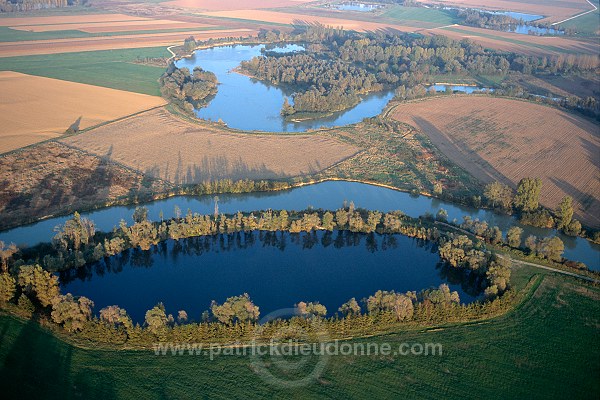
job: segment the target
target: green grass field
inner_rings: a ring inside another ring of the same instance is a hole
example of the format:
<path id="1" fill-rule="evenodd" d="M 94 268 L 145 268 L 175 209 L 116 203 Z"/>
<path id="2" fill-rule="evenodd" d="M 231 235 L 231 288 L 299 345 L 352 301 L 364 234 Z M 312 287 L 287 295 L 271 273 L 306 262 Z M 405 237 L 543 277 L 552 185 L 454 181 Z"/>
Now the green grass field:
<path id="1" fill-rule="evenodd" d="M 218 356 L 213 362 L 204 356 L 156 356 L 150 351 L 106 351 L 75 348 L 57 339 L 33 322 L 25 323 L 10 317 L 0 317 L 0 373 L 3 379 L 3 398 L 98 398 L 147 399 L 170 398 L 431 398 L 458 399 L 481 398 L 540 398 L 597 399 L 600 394 L 600 380 L 599 289 L 583 289 L 568 278 L 551 275 L 535 276 L 530 296 L 520 307 L 505 316 L 486 322 L 442 327 L 428 331 L 407 331 L 374 338 L 355 340 L 351 343 L 371 342 L 390 343 L 393 348 L 401 343 L 430 342 L 443 344 L 443 356 L 332 356 L 320 379 L 305 387 L 286 389 L 265 384 L 253 371 L 248 356 Z M 521 288 L 532 276 L 532 269 L 521 269 L 514 272 L 514 283 Z"/>
<path id="2" fill-rule="evenodd" d="M 592 1 L 599 9 L 594 12 L 590 13 L 566 22 L 560 25 L 561 28 L 575 29 L 576 31 L 585 35 L 595 35 L 600 29 L 600 2 L 596 1 Z"/>
<path id="3" fill-rule="evenodd" d="M 23 41 L 68 38 L 76 38 L 89 37 L 93 36 L 92 34 L 77 30 L 52 31 L 46 32 L 36 32 L 24 31 L 8 28 L 10 27 L 0 27 L 0 42 L 6 42 Z"/>
<path id="4" fill-rule="evenodd" d="M 0 58 L 0 70 L 6 70 L 88 84 L 152 95 L 160 95 L 158 80 L 165 68 L 136 64 L 132 62 L 138 58 L 151 57 L 170 57 L 165 47 L 150 48 L 113 50 L 86 52 Z"/>
<path id="5" fill-rule="evenodd" d="M 455 12 L 450 10 L 440 10 L 424 8 L 419 8 L 399 6 L 394 6 L 383 14 L 384 17 L 390 18 L 399 21 L 397 22 L 406 21 L 417 21 L 429 23 L 437 25 L 448 25 L 460 22 Z"/>

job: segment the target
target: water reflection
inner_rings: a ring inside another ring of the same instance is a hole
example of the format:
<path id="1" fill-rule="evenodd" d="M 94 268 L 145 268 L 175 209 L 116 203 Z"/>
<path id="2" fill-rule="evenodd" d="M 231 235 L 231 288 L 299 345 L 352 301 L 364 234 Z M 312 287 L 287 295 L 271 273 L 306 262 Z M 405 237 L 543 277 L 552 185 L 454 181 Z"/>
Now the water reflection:
<path id="1" fill-rule="evenodd" d="M 463 206 L 424 196 L 412 196 L 407 193 L 376 186 L 353 182 L 331 181 L 278 192 L 219 195 L 219 206 L 220 212 L 232 214 L 240 211 L 247 212 L 270 209 L 303 210 L 310 207 L 334 210 L 342 207 L 344 201 L 353 201 L 357 207 L 386 212 L 399 209 L 410 216 L 415 217 L 429 213 L 435 215 L 440 208 L 447 210 L 449 220 L 462 221 L 463 215 L 487 221 L 490 226 L 498 226 L 505 234 L 510 226 L 518 225 L 524 229 L 523 238 L 533 234 L 539 237 L 558 235 L 565 244 L 565 258 L 583 262 L 594 270 L 600 270 L 600 246 L 583 239 L 560 234 L 553 230 L 519 225 L 517 220 L 511 216 L 496 214 L 487 210 L 481 210 Z M 212 214 L 214 210 L 213 196 L 180 196 L 144 204 L 149 210 L 149 219 L 159 222 L 161 213 L 164 218 L 173 218 L 175 206 L 180 208 L 184 215 L 188 209 L 201 214 Z M 0 239 L 7 243 L 13 242 L 22 247 L 52 240 L 54 226 L 64 223 L 67 217 L 59 217 L 6 231 L 0 233 Z M 100 231 L 111 231 L 122 218 L 130 223 L 135 206 L 117 206 L 81 214 L 93 220 Z"/>
<path id="2" fill-rule="evenodd" d="M 441 263 L 434 244 L 397 235 L 362 234 L 343 231 L 325 232 L 291 233 L 255 231 L 192 238 L 165 242 L 153 247 L 149 251 L 131 250 L 97 263 L 60 273 L 63 291 L 86 296 L 95 301 L 97 310 L 108 305 L 117 304 L 125 308 L 136 321 L 143 321 L 144 312 L 159 301 L 163 301 L 170 313 L 182 309 L 197 317 L 209 307 L 211 300 L 224 301 L 227 297 L 247 292 L 264 313 L 291 306 L 299 301 L 320 301 L 333 314 L 342 303 L 353 297 L 360 300 L 378 290 L 417 291 L 447 282 L 452 290 L 458 291 L 464 304 L 473 301 L 481 292 L 481 278 L 460 274 Z"/>
<path id="3" fill-rule="evenodd" d="M 234 46 L 222 46 L 196 51 L 192 57 L 177 61 L 176 65 L 180 68 L 185 67 L 191 70 L 197 65 L 216 74 L 219 82 L 218 93 L 206 107 L 196 110 L 197 117 L 215 121 L 221 120 L 232 128 L 246 130 L 256 130 L 272 132 L 298 132 L 325 127 L 341 126 L 356 123 L 367 117 L 378 115 L 393 96 L 393 91 L 386 91 L 362 96 L 362 101 L 354 107 L 322 118 L 295 122 L 286 120 L 280 113 L 284 98 L 292 96 L 293 92 L 279 86 L 274 86 L 238 73 L 234 71 L 242 62 L 263 54 L 264 45 L 250 46 L 244 44 Z M 273 51 L 281 53 L 302 51 L 303 47 L 296 45 L 289 45 L 279 48 L 269 47 L 268 51 Z"/>

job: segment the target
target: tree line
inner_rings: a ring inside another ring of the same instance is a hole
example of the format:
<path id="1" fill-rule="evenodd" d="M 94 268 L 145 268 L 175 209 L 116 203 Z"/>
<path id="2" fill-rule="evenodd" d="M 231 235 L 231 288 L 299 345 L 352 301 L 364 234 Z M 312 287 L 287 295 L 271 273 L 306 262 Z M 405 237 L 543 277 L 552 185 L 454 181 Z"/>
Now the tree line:
<path id="1" fill-rule="evenodd" d="M 353 298 L 337 309 L 341 316 L 326 319 L 334 331 L 346 332 L 353 329 L 352 323 L 360 320 L 359 329 L 388 327 L 401 321 L 447 321 L 456 318 L 474 318 L 490 312 L 504 309 L 514 294 L 510 288 L 510 267 L 509 260 L 486 249 L 485 243 L 522 247 L 519 234 L 510 230 L 505 243 L 498 228 L 488 228 L 485 224 L 466 220 L 460 227 L 474 233 L 474 238 L 445 229 L 445 213 L 441 210 L 436 218 L 442 225 L 427 218 L 411 218 L 398 211 L 386 213 L 356 209 L 352 203 L 347 207 L 332 211 L 266 211 L 259 213 L 218 214 L 217 208 L 214 215 L 201 215 L 188 212 L 184 217 L 177 213 L 174 219 L 154 223 L 149 221 L 146 208 L 136 208 L 131 226 L 122 221 L 119 228 L 109 233 L 96 232 L 93 222 L 77 214 L 58 229 L 52 244 L 41 245 L 34 249 L 37 255 L 12 248 L 3 261 L 7 267 L 0 275 L 0 301 L 7 307 L 27 316 L 37 312 L 71 332 L 79 331 L 91 338 L 106 340 L 108 336 L 139 344 L 161 337 L 170 337 L 196 329 L 203 339 L 219 337 L 230 339 L 244 329 L 256 326 L 259 310 L 247 294 L 231 297 L 222 304 L 214 302 L 198 323 L 188 324 L 188 317 L 184 310 L 179 311 L 176 318 L 166 312 L 161 303 L 148 311 L 143 326 L 133 324 L 125 311 L 116 305 L 100 310 L 99 319 L 91 314 L 93 302 L 83 297 L 77 298 L 59 293 L 58 278 L 47 269 L 74 268 L 104 257 L 109 257 L 130 248 L 147 249 L 160 241 L 226 233 L 258 230 L 300 232 L 318 229 L 360 232 L 398 233 L 437 244 L 440 258 L 451 268 L 463 271 L 472 278 L 478 280 L 484 289 L 487 302 L 461 306 L 457 293 L 449 291 L 447 286 L 416 292 L 399 293 L 380 291 L 362 301 L 363 307 Z M 296 304 L 300 317 L 283 323 L 293 324 L 307 318 L 326 318 L 327 310 L 317 302 L 300 302 Z M 545 238 L 535 243 L 535 253 L 550 259 L 561 259 L 560 252 L 551 249 L 556 238 Z"/>
<path id="2" fill-rule="evenodd" d="M 87 3 L 87 0 L 0 0 L 0 12 L 18 12 L 38 10 L 52 8 L 59 8 L 71 6 L 83 5 Z"/>
<path id="3" fill-rule="evenodd" d="M 574 218 L 573 198 L 569 196 L 564 196 L 555 210 L 548 210 L 540 206 L 539 199 L 543 184 L 540 178 L 522 178 L 518 184 L 516 193 L 508 185 L 497 182 L 493 182 L 486 185 L 484 191 L 484 196 L 489 207 L 505 212 L 516 212 L 523 224 L 544 228 L 555 228 L 570 236 L 583 236 L 595 242 L 600 241 L 600 231 L 583 230 L 581 222 Z"/>

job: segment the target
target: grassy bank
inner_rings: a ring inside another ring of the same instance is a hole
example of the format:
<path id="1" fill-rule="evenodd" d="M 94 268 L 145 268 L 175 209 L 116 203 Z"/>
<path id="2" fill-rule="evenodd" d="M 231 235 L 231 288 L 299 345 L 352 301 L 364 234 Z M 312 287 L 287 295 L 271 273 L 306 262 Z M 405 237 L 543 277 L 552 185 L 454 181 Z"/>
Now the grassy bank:
<path id="1" fill-rule="evenodd" d="M 251 360 L 244 356 L 218 356 L 213 362 L 204 356 L 155 356 L 153 352 L 84 350 L 64 343 L 32 322 L 23 322 L 10 317 L 1 317 L 0 372 L 3 377 L 5 398 L 149 398 L 308 398 L 378 398 L 400 396 L 404 398 L 557 398 L 597 398 L 600 391 L 600 358 L 598 354 L 600 339 L 598 334 L 599 290 L 574 286 L 573 280 L 544 275 L 544 279 L 520 308 L 502 317 L 482 323 L 448 326 L 429 330 L 398 332 L 390 335 L 351 341 L 355 343 L 367 342 L 390 343 L 393 348 L 401 343 L 434 342 L 443 344 L 443 356 L 388 356 L 335 356 L 330 358 L 321 378 L 305 387 L 285 389 L 268 385 L 252 369 Z M 533 276 L 532 270 L 523 267 L 513 275 L 514 284 L 521 286 Z"/>

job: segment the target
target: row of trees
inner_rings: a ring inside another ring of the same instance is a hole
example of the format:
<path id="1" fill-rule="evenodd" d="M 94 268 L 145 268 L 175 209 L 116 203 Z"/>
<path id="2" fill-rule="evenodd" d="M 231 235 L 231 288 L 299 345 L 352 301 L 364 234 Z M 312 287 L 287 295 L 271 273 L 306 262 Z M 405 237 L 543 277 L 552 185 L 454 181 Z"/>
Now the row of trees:
<path id="1" fill-rule="evenodd" d="M 0 12 L 18 12 L 29 11 L 53 8 L 60 8 L 70 6 L 82 5 L 87 3 L 87 0 L 0 0 Z"/>
<path id="2" fill-rule="evenodd" d="M 29 316 L 34 312 L 47 316 L 56 324 L 62 326 L 67 332 L 75 332 L 89 329 L 99 324 L 118 330 L 123 330 L 128 338 L 136 337 L 135 331 L 143 329 L 157 337 L 165 336 L 170 329 L 178 325 L 191 324 L 186 311 L 178 310 L 176 318 L 167 312 L 162 302 L 146 312 L 143 327 L 134 323 L 125 310 L 115 305 L 101 309 L 97 319 L 92 312 L 94 303 L 86 297 L 75 297 L 70 294 L 61 295 L 57 277 L 43 269 L 38 265 L 20 267 L 16 280 L 8 273 L 0 273 L 0 305 L 5 306 L 18 299 L 16 306 L 21 313 Z M 411 321 L 418 309 L 429 308 L 461 307 L 458 292 L 452 292 L 445 283 L 438 288 L 402 294 L 391 291 L 379 291 L 363 300 L 365 313 L 354 297 L 337 309 L 342 317 L 356 318 L 362 315 L 378 316 L 385 315 L 392 317 L 397 321 Z M 209 309 L 201 315 L 201 324 L 209 325 L 214 324 L 233 327 L 245 324 L 257 324 L 260 315 L 259 307 L 255 305 L 248 294 L 229 297 L 221 305 L 214 300 Z M 325 318 L 328 313 L 327 308 L 318 302 L 306 302 L 300 301 L 295 306 L 299 318 Z"/>
<path id="3" fill-rule="evenodd" d="M 569 196 L 565 196 L 561 201 L 557 208 L 553 213 L 540 207 L 539 200 L 543 184 L 540 178 L 522 178 L 518 184 L 516 193 L 507 185 L 497 182 L 493 182 L 485 186 L 484 193 L 488 206 L 507 212 L 515 211 L 519 214 L 521 222 L 533 226 L 547 228 L 555 228 L 561 230 L 569 235 L 575 236 L 579 235 L 582 230 L 582 226 L 580 222 L 574 218 L 573 199 Z"/>
<path id="4" fill-rule="evenodd" d="M 360 232 L 374 232 L 401 233 L 408 236 L 436 242 L 441 258 L 451 267 L 464 271 L 468 276 L 481 281 L 490 303 L 461 306 L 458 294 L 450 291 L 446 285 L 419 292 L 400 293 L 380 291 L 360 302 L 352 298 L 337 310 L 344 317 L 325 320 L 337 332 L 351 331 L 355 322 L 362 330 L 366 326 L 376 330 L 403 321 L 446 321 L 450 318 L 472 317 L 505 307 L 510 277 L 509 261 L 486 250 L 484 241 L 495 243 L 502 240 L 502 234 L 496 227 L 489 229 L 486 224 L 467 220 L 461 227 L 482 236 L 482 241 L 471 239 L 465 235 L 440 231 L 425 219 L 414 219 L 397 212 L 383 214 L 376 211 L 357 210 L 352 205 L 334 212 L 326 211 L 294 213 L 266 211 L 257 216 L 250 214 L 203 216 L 189 212 L 186 216 L 155 224 L 148 221 L 146 209 L 140 208 L 133 214 L 134 225 L 129 227 L 125 224 L 110 234 L 96 233 L 89 238 L 94 224 L 77 215 L 58 231 L 53 245 L 58 252 L 83 252 L 100 247 L 116 252 L 115 240 L 124 248 L 148 243 L 147 237 L 160 239 L 195 236 L 244 230 L 282 230 L 343 229 Z M 160 304 L 147 312 L 144 327 L 134 325 L 125 310 L 113 305 L 100 310 L 99 319 L 92 316 L 93 303 L 89 299 L 60 294 L 57 278 L 37 265 L 25 265 L 21 262 L 12 264 L 16 279 L 9 273 L 0 274 L 0 302 L 10 302 L 23 313 L 39 312 L 48 314 L 52 321 L 70 331 L 80 331 L 89 338 L 130 341 L 134 343 L 149 343 L 157 337 L 164 338 L 186 333 L 204 338 L 243 336 L 248 329 L 256 329 L 256 322 L 260 316 L 259 309 L 246 294 L 229 298 L 222 304 L 213 302 L 198 324 L 189 324 L 188 314 L 181 309 L 175 316 L 166 313 L 164 306 Z M 533 239 L 527 238 L 525 245 L 541 257 L 558 261 L 561 251 L 558 238 Z M 300 302 L 296 305 L 300 319 L 326 318 L 327 309 L 318 302 Z M 520 246 L 522 230 L 510 228 L 506 240 L 511 247 Z M 289 321 L 279 321 L 278 324 L 297 324 L 299 320 L 294 318 Z"/>

